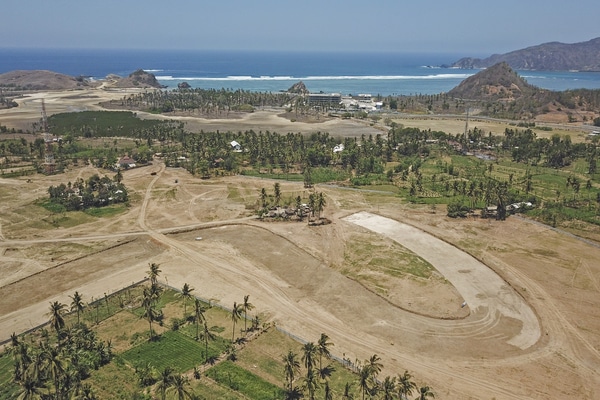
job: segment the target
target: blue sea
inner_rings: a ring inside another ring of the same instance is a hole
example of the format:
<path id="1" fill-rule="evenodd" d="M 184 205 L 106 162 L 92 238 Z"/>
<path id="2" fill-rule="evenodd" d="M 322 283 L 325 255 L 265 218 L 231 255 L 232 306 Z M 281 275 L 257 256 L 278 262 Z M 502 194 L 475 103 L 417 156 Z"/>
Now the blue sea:
<path id="1" fill-rule="evenodd" d="M 356 52 L 352 53 L 323 52 L 210 51 L 148 50 L 0 49 L 0 73 L 16 70 L 28 70 L 43 69 L 75 76 L 85 76 L 100 80 L 110 74 L 125 76 L 140 68 L 155 75 L 160 83 L 170 88 L 176 88 L 177 84 L 185 81 L 195 88 L 230 89 L 240 89 L 262 92 L 275 92 L 285 90 L 302 80 L 311 92 L 351 94 L 394 95 L 435 94 L 449 91 L 465 79 L 479 71 L 439 67 L 449 64 L 465 56 L 487 57 L 481 54 L 385 53 Z M 530 83 L 541 88 L 559 91 L 579 88 L 600 89 L 600 73 L 516 71 Z"/>

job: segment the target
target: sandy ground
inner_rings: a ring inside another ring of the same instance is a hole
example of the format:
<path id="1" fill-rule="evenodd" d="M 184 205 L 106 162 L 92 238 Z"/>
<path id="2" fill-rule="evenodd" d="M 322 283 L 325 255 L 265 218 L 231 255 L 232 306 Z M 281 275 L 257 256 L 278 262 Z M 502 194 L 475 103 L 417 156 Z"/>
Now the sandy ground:
<path id="1" fill-rule="evenodd" d="M 367 120 L 358 123 L 354 121 L 338 119 L 318 121 L 309 123 L 297 121 L 293 122 L 289 120 L 278 116 L 284 110 L 258 110 L 252 113 L 243 114 L 239 117 L 233 118 L 201 118 L 183 115 L 173 116 L 136 112 L 140 118 L 157 119 L 174 119 L 184 122 L 189 131 L 197 132 L 201 130 L 208 131 L 242 131 L 252 129 L 256 131 L 275 131 L 279 133 L 298 132 L 306 133 L 321 132 L 329 132 L 330 136 L 339 137 L 383 134 L 388 131 L 381 125 L 371 126 L 371 122 Z M 98 89 L 89 89 L 33 93 L 17 99 L 18 107 L 0 110 L 0 124 L 12 128 L 34 131 L 32 123 L 40 123 L 42 112 L 42 97 L 45 102 L 45 107 L 48 115 L 65 112 L 104 110 L 98 103 L 110 100 L 117 100 L 142 89 Z"/>
<path id="2" fill-rule="evenodd" d="M 450 220 L 442 212 L 406 205 L 395 198 L 322 186 L 315 188 L 327 196 L 326 216 L 333 221 L 329 226 L 309 227 L 303 223 L 266 223 L 255 220 L 249 206 L 256 201 L 261 187 L 270 188 L 273 182 L 239 177 L 199 180 L 178 169 L 167 169 L 157 159 L 152 166 L 124 172 L 124 183 L 132 192 L 132 206 L 125 214 L 67 228 L 50 229 L 36 216 L 25 211 L 33 200 L 43 196 L 47 186 L 97 172 L 90 166 L 52 177 L 34 176 L 27 179 L 0 179 L 0 340 L 46 321 L 49 301 L 71 302 L 68 297 L 77 289 L 88 301 L 142 279 L 150 262 L 160 263 L 162 281 L 178 288 L 188 282 L 199 296 L 230 306 L 247 294 L 264 318 L 306 340 L 316 340 L 322 331 L 332 338 L 335 356 L 363 360 L 375 353 L 382 357 L 385 375 L 411 371 L 419 384 L 431 385 L 439 399 L 600 399 L 600 248 L 555 230 L 514 216 L 503 222 L 476 219 Z M 421 297 L 422 313 L 387 300 L 337 272 L 344 259 L 350 237 L 364 230 L 390 239 L 420 255 L 439 270 L 461 295 L 443 306 L 460 312 L 463 298 L 470 312 L 453 320 L 427 317 L 427 307 L 435 308 L 449 301 L 427 284 L 407 291 L 407 298 Z M 306 194 L 300 184 L 282 183 L 283 195 Z M 75 103 L 77 107 L 95 107 L 90 99 Z M 54 103 L 57 109 L 65 106 L 66 99 Z"/>

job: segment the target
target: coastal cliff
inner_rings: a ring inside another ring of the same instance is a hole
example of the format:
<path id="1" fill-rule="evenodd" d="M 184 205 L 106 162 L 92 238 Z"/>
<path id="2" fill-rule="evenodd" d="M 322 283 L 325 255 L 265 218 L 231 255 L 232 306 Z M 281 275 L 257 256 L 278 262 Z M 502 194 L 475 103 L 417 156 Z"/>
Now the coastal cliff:
<path id="1" fill-rule="evenodd" d="M 91 80 L 84 76 L 75 77 L 51 71 L 43 70 L 18 70 L 0 74 L 0 87 L 7 91 L 40 90 L 67 90 L 98 86 L 99 82 Z M 154 75 L 140 69 L 132 73 L 127 77 L 122 77 L 115 75 L 111 75 L 107 76 L 104 82 L 106 87 L 129 88 L 164 88 L 165 86 L 160 84 Z"/>
<path id="2" fill-rule="evenodd" d="M 470 69 L 486 68 L 501 62 L 506 62 L 511 68 L 519 70 L 572 71 L 577 71 L 596 72 L 600 71 L 600 37 L 588 41 L 570 44 L 555 42 L 546 43 L 503 54 L 495 54 L 487 58 L 482 59 L 474 58 L 463 58 L 450 65 L 452 67 Z"/>
<path id="3" fill-rule="evenodd" d="M 0 88 L 11 91 L 18 90 L 60 90 L 81 88 L 90 86 L 90 82 L 85 77 L 74 77 L 46 70 L 17 70 L 0 74 Z"/>

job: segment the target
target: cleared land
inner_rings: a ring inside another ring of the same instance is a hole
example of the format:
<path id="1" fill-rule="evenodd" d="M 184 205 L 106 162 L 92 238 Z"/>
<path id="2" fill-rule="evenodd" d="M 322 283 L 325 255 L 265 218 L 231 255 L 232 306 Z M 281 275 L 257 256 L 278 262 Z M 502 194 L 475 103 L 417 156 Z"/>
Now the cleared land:
<path id="1" fill-rule="evenodd" d="M 99 172 L 89 166 L 61 175 L 0 180 L 0 263 L 2 270 L 0 293 L 0 339 L 46 321 L 49 301 L 70 302 L 69 297 L 76 289 L 88 299 L 102 296 L 143 278 L 150 262 L 160 263 L 163 281 L 176 288 L 190 283 L 197 295 L 230 306 L 248 293 L 257 310 L 286 330 L 308 340 L 326 332 L 335 344 L 334 355 L 355 360 L 381 355 L 386 375 L 410 370 L 418 382 L 433 387 L 437 398 L 489 399 L 548 398 L 594 399 L 600 397 L 600 248 L 549 228 L 514 216 L 503 222 L 476 219 L 449 220 L 443 211 L 403 204 L 396 196 L 318 186 L 328 199 L 324 215 L 334 223 L 313 228 L 304 223 L 270 223 L 254 220 L 252 210 L 262 187 L 272 191 L 273 181 L 239 177 L 198 180 L 180 169 L 168 169 L 157 159 L 152 166 L 126 171 L 123 180 L 134 200 L 127 211 L 111 217 L 52 225 L 47 212 L 31 203 L 46 194 L 47 187 Z M 379 264 L 396 264 L 395 251 L 385 251 L 385 247 L 402 246 L 438 269 L 434 280 L 405 273 L 366 276 L 346 271 L 346 267 L 369 252 L 368 243 L 379 242 Z M 300 184 L 282 183 L 283 198 L 309 195 Z M 74 108 L 95 107 L 92 99 L 88 105 L 57 96 L 53 107 L 63 109 L 70 100 Z M 36 119 L 40 112 L 33 102 L 29 118 Z M 316 123 L 312 129 L 332 131 Z M 286 126 L 269 129 L 287 132 Z M 357 124 L 354 129 L 374 129 Z"/>

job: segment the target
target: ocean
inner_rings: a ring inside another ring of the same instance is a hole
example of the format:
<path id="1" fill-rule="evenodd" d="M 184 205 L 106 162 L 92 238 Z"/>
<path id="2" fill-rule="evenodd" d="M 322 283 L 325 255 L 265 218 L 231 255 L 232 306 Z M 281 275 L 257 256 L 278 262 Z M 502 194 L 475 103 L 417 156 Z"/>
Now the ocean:
<path id="1" fill-rule="evenodd" d="M 212 51 L 148 50 L 0 49 L 0 73 L 16 70 L 42 69 L 75 76 L 85 76 L 99 80 L 110 74 L 125 76 L 138 69 L 142 69 L 155 75 L 160 83 L 170 88 L 176 88 L 179 83 L 186 82 L 195 88 L 216 89 L 242 89 L 250 91 L 267 92 L 284 91 L 301 80 L 311 92 L 351 94 L 394 95 L 434 94 L 450 91 L 464 79 L 479 71 L 439 67 L 458 60 L 467 54 L 395 53 L 356 52 L 352 53 L 322 52 Z M 600 89 L 600 72 L 560 72 L 516 71 L 530 83 L 541 88 L 559 91 L 581 88 Z M 487 55 L 468 54 L 467 56 L 482 57 Z"/>

